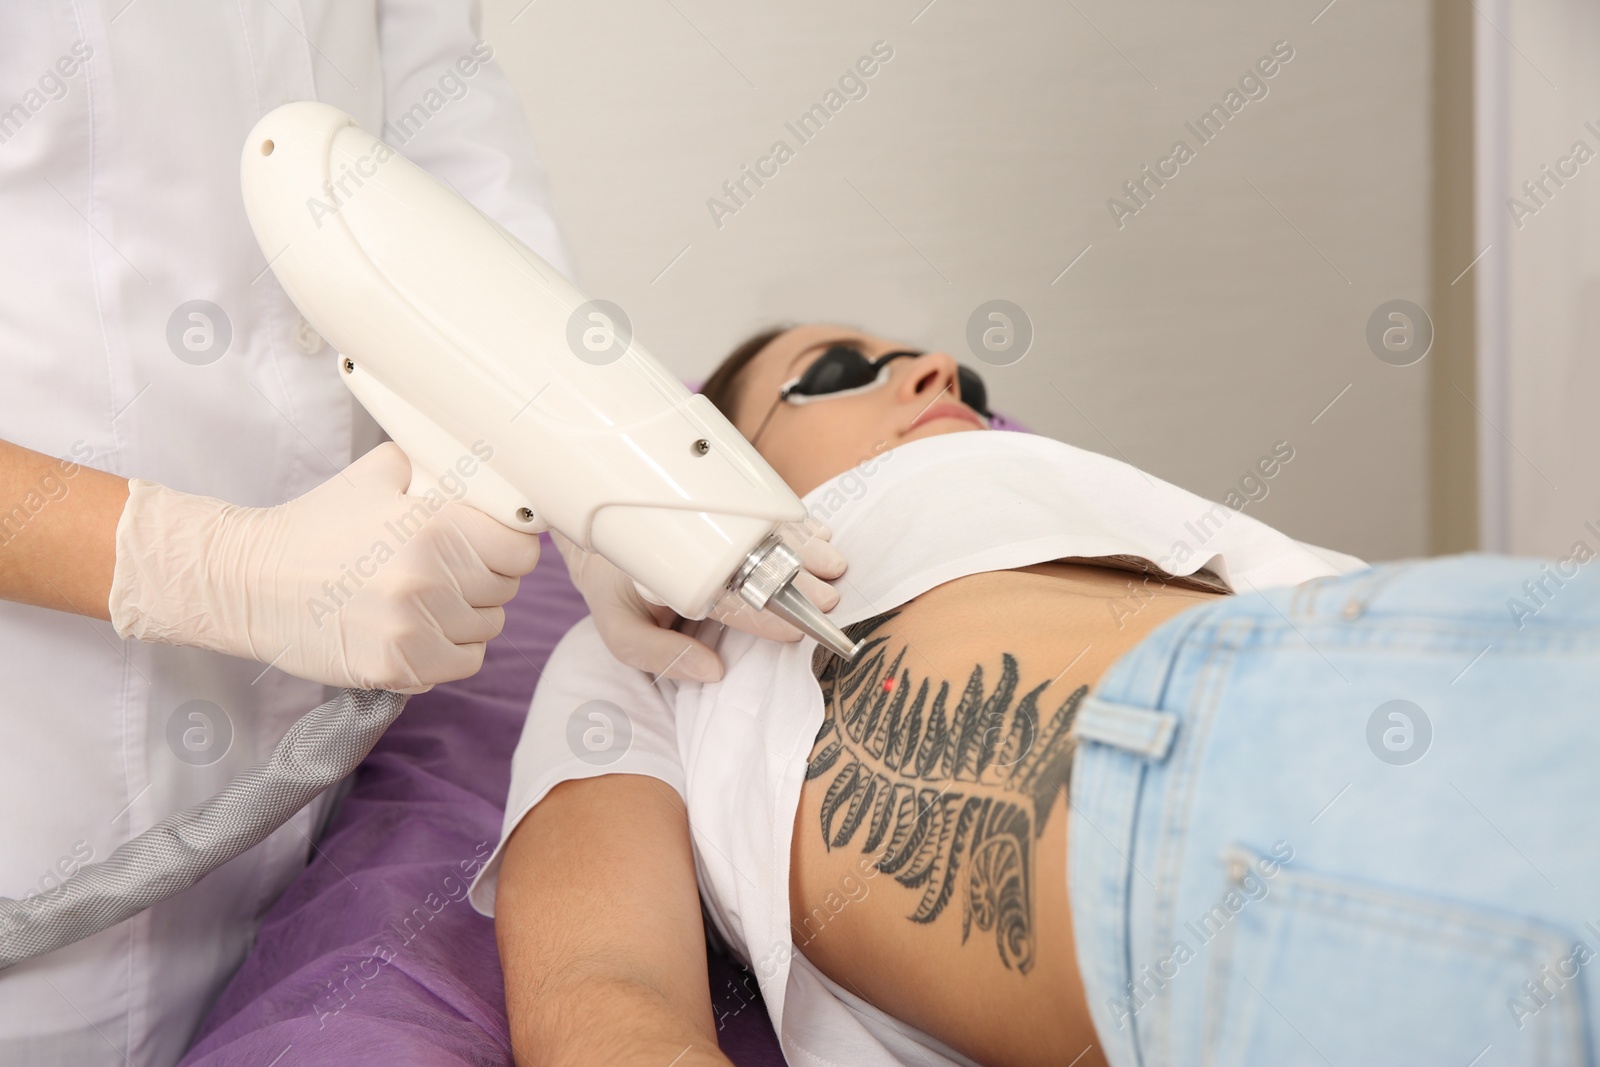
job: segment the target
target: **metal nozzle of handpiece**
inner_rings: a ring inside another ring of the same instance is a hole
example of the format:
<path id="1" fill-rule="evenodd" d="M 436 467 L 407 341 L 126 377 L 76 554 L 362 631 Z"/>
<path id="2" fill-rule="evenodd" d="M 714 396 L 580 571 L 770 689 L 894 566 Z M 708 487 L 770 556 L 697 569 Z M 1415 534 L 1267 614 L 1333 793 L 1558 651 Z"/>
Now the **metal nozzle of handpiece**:
<path id="1" fill-rule="evenodd" d="M 815 605 L 790 583 L 778 590 L 767 603 L 767 609 L 805 633 L 817 639 L 820 644 L 849 663 L 863 647 L 864 642 L 854 642 Z"/>
<path id="2" fill-rule="evenodd" d="M 851 639 L 792 584 L 801 567 L 799 556 L 784 543 L 777 534 L 772 534 L 748 554 L 744 564 L 729 584 L 746 603 L 758 610 L 769 610 L 847 661 L 853 659 L 862 646 Z"/>

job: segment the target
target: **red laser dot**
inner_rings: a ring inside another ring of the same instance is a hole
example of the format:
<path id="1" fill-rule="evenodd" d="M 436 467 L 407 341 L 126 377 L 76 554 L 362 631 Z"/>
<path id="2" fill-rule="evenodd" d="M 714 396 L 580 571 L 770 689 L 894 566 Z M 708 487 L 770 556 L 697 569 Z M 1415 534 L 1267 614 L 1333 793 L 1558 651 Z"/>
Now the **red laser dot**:
<path id="1" fill-rule="evenodd" d="M 892 691 L 895 684 L 895 680 L 892 676 L 884 680 L 883 689 L 885 692 Z"/>

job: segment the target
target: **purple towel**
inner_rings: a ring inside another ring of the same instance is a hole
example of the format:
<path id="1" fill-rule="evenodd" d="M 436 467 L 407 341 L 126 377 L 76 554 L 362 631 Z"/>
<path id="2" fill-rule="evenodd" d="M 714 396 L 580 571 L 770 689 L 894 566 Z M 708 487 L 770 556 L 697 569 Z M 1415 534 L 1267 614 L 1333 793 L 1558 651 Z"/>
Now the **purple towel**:
<path id="1" fill-rule="evenodd" d="M 498 840 L 513 753 L 537 678 L 558 638 L 587 611 L 547 536 L 540 564 L 506 609 L 506 631 L 489 645 L 484 668 L 472 678 L 412 698 L 403 714 L 365 760 L 307 867 L 266 914 L 256 945 L 204 1021 L 182 1067 L 284 1067 L 328 1063 L 364 1067 L 510 1064 L 511 1058 L 503 987 L 492 922 L 476 914 L 466 900 L 462 863 L 475 869 Z M 776 1067 L 784 1061 L 753 980 L 732 961 L 708 952 L 712 994 L 723 1052 L 743 1067 Z"/>

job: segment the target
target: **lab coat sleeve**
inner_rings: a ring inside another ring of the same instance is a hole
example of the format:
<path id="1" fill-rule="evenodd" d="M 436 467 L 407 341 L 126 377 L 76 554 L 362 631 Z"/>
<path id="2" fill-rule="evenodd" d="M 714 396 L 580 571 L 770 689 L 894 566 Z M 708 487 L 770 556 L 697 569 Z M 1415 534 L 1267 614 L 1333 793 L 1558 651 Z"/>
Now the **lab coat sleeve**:
<path id="1" fill-rule="evenodd" d="M 451 184 L 458 192 L 572 279 L 572 268 L 552 212 L 547 179 L 525 114 L 495 51 L 481 36 L 481 6 L 478 0 L 379 0 L 378 14 L 385 94 L 383 138 L 418 165 Z"/>

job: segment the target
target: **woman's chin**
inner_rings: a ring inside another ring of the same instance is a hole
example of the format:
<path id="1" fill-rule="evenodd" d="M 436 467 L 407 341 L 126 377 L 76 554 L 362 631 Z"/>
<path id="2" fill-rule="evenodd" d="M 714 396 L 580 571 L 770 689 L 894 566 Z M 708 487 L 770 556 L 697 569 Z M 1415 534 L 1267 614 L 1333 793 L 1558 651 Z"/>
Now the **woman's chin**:
<path id="1" fill-rule="evenodd" d="M 970 431 L 981 431 L 987 429 L 963 418 L 953 417 L 941 417 L 932 419 L 902 434 L 902 441 L 910 441 L 938 435 Z"/>

